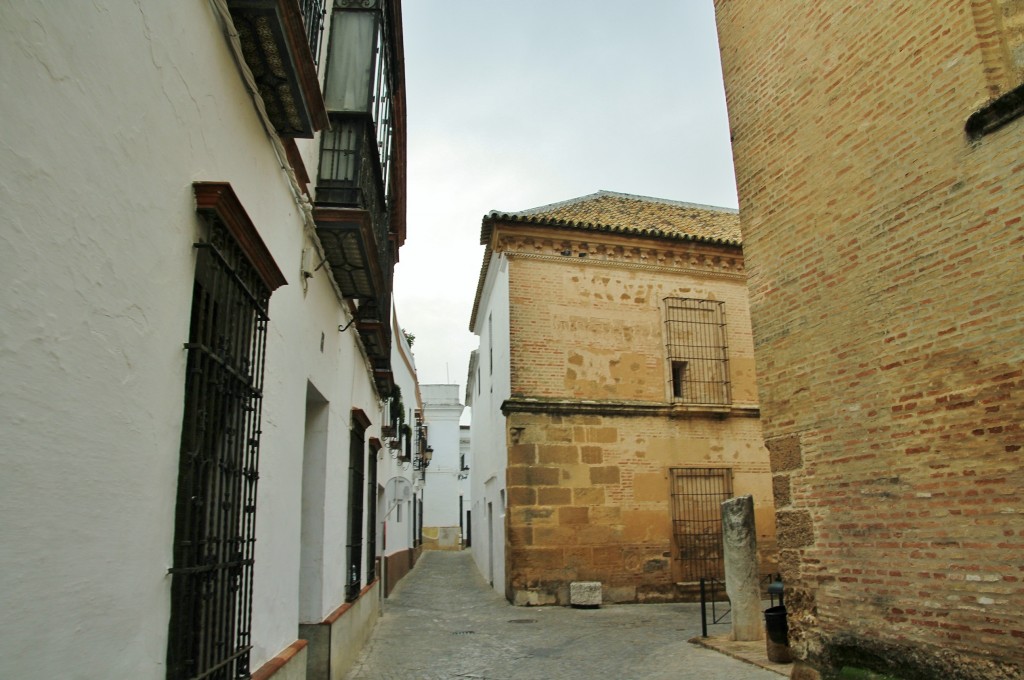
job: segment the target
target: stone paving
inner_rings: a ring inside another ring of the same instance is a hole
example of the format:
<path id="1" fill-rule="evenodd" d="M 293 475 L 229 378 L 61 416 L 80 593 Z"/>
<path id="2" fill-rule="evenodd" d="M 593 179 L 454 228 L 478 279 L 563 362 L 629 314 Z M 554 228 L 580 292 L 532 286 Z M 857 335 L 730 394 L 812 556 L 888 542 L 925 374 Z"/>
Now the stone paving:
<path id="1" fill-rule="evenodd" d="M 462 678 L 477 680 L 690 679 L 779 680 L 780 675 L 686 641 L 700 634 L 699 604 L 606 605 L 598 609 L 575 609 L 563 607 L 513 607 L 488 586 L 474 564 L 469 551 L 459 552 L 426 552 L 413 571 L 404 578 L 384 604 L 384 612 L 351 672 L 345 677 L 349 680 L 442 680 Z"/>

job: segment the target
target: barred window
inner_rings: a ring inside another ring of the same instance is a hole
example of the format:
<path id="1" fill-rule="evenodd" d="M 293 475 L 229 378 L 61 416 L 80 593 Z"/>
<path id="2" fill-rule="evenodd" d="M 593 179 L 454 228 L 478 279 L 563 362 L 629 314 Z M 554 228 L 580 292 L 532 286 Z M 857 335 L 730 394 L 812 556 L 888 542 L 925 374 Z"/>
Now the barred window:
<path id="1" fill-rule="evenodd" d="M 195 245 L 197 252 L 187 356 L 183 426 L 180 451 L 173 556 L 167 678 L 225 680 L 249 677 L 250 632 L 255 518 L 264 359 L 270 294 L 284 280 L 228 184 L 195 184 L 198 211 L 206 217 L 207 235 Z"/>
<path id="2" fill-rule="evenodd" d="M 670 389 L 673 401 L 688 404 L 724 405 L 731 403 L 726 335 L 724 302 L 686 298 L 665 298 L 667 353 Z"/>
<path id="3" fill-rule="evenodd" d="M 377 548 L 376 541 L 377 519 L 378 485 L 377 457 L 381 447 L 379 440 L 371 438 L 370 443 L 370 449 L 369 462 L 366 473 L 367 486 L 366 490 L 367 528 L 366 582 L 370 584 L 377 576 L 376 570 Z"/>
<path id="4" fill-rule="evenodd" d="M 676 551 L 675 558 L 679 561 L 683 582 L 694 582 L 704 578 L 723 580 L 724 576 L 722 524 L 720 507 L 722 502 L 733 497 L 732 469 L 728 468 L 670 468 L 673 530 Z"/>
<path id="5" fill-rule="evenodd" d="M 348 511 L 347 576 L 346 601 L 353 601 L 358 598 L 362 580 L 362 556 L 364 524 L 364 490 L 366 483 L 366 457 L 365 432 L 371 423 L 361 409 L 353 409 L 350 437 L 349 464 L 349 496 Z"/>

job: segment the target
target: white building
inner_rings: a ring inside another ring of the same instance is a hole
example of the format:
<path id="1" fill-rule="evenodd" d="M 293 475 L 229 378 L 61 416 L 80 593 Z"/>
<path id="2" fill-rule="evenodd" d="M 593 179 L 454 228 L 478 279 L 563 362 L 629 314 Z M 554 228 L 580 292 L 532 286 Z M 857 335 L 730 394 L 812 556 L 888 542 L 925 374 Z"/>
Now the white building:
<path id="1" fill-rule="evenodd" d="M 476 564 L 489 583 L 505 596 L 505 535 L 507 451 L 505 417 L 501 410 L 501 404 L 511 396 L 511 386 L 509 349 L 510 325 L 509 282 L 506 255 L 496 251 L 485 264 L 469 329 L 480 338 L 480 348 L 471 355 L 467 388 L 467 404 L 472 410 L 471 428 L 472 512 L 472 550 Z"/>
<path id="2" fill-rule="evenodd" d="M 422 401 L 412 352 L 406 336 L 398 324 L 397 317 L 393 317 L 392 367 L 395 387 L 389 406 L 383 441 L 384 445 L 378 466 L 379 495 L 377 545 L 386 559 L 382 572 L 388 594 L 403 576 L 411 570 L 419 556 L 419 546 L 421 541 L 419 515 L 424 492 L 424 476 L 416 468 L 416 460 L 421 458 L 427 443 L 416 423 L 422 416 Z"/>
<path id="3" fill-rule="evenodd" d="M 13 0 L 0 5 L 0 267 L 5 283 L 0 294 L 0 429 L 4 434 L 4 473 L 0 477 L 0 678 L 39 678 L 283 678 L 340 677 L 372 626 L 378 609 L 374 501 L 384 486 L 375 478 L 390 385 L 390 288 L 393 263 L 404 237 L 404 82 L 399 1 L 382 0 L 359 12 L 293 0 L 169 2 L 156 0 L 55 3 Z"/>
<path id="4" fill-rule="evenodd" d="M 423 545 L 425 549 L 460 549 L 462 539 L 460 528 L 460 498 L 464 495 L 460 449 L 460 420 L 464 407 L 459 400 L 459 385 L 455 384 L 438 385 L 420 385 L 423 402 L 423 417 L 428 430 L 427 441 L 431 451 L 430 461 L 425 471 L 426 489 L 424 493 L 423 526 Z"/>

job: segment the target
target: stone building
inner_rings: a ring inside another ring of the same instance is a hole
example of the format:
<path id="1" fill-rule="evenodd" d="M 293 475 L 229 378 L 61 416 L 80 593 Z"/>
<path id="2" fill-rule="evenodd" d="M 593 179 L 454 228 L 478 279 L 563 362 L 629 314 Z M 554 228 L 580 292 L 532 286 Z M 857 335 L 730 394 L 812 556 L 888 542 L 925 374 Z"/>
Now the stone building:
<path id="1" fill-rule="evenodd" d="M 405 238 L 405 115 L 401 8 L 398 0 L 367 1 L 232 0 L 44 3 L 16 0 L 0 4 L 0 269 L 5 277 L 0 297 L 0 415 L 5 467 L 0 479 L 0 678 L 185 678 L 341 678 L 378 616 L 379 502 L 389 477 L 378 474 L 393 400 L 391 286 L 394 261 Z"/>
<path id="2" fill-rule="evenodd" d="M 567 604 L 571 581 L 601 581 L 605 602 L 672 601 L 688 595 L 680 585 L 720 574 L 720 501 L 732 495 L 754 494 L 765 571 L 771 568 L 774 534 L 770 479 L 761 433 L 743 260 L 736 211 L 602 191 L 596 194 L 517 213 L 492 213 L 483 219 L 481 241 L 486 248 L 470 325 L 481 341 L 471 361 L 467 394 L 472 406 L 473 552 L 483 573 L 515 604 Z"/>
<path id="3" fill-rule="evenodd" d="M 1024 678 L 1024 469 L 1021 464 L 1024 414 L 1024 119 L 1024 5 L 1008 0 L 872 3 L 717 0 L 716 7 L 739 194 L 766 442 L 771 455 L 781 564 L 797 663 L 793 678 L 833 677 L 844 665 L 906 678 Z"/>
<path id="4" fill-rule="evenodd" d="M 418 467 L 427 444 L 416 423 L 422 419 L 423 405 L 413 354 L 407 337 L 399 325 L 397 314 L 392 311 L 392 333 L 391 368 L 394 384 L 387 411 L 387 423 L 382 429 L 382 450 L 378 462 L 378 489 L 377 532 L 376 543 L 382 558 L 380 573 L 384 575 L 385 595 L 389 594 L 401 579 L 413 568 L 421 553 L 421 524 L 419 516 L 425 490 L 425 479 Z"/>

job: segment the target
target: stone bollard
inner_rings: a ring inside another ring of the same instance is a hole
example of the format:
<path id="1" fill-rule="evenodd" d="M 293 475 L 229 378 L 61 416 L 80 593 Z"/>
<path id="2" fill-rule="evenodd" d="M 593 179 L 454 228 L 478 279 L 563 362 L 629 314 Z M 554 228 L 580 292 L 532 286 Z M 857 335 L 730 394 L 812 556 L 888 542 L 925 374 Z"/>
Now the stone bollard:
<path id="1" fill-rule="evenodd" d="M 753 498 L 748 495 L 725 501 L 721 503 L 726 591 L 731 604 L 732 639 L 738 641 L 754 641 L 763 639 L 763 623 L 759 590 Z"/>

